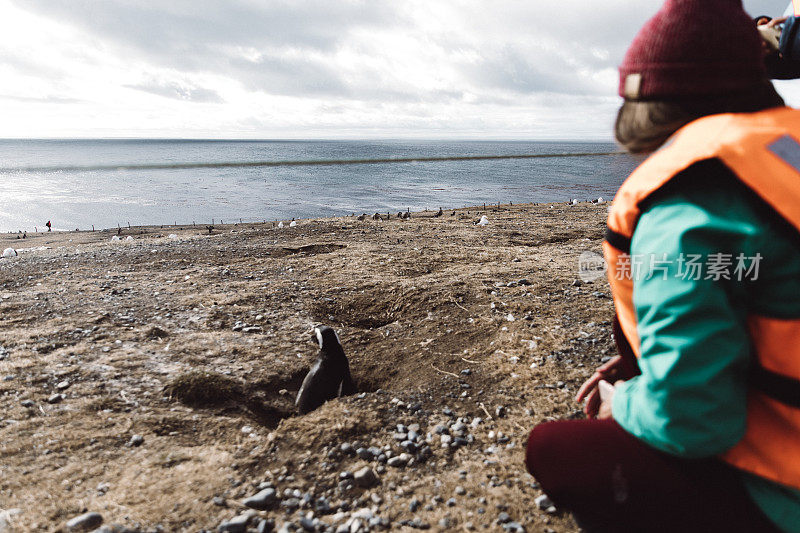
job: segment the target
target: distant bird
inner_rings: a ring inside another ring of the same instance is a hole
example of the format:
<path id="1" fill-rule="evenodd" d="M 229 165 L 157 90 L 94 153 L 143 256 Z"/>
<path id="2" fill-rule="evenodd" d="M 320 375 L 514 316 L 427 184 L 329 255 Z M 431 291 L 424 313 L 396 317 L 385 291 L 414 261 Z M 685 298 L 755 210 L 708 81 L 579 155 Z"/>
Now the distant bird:
<path id="1" fill-rule="evenodd" d="M 441 217 L 443 213 L 441 206 L 436 214 L 434 214 L 434 217 Z"/>
<path id="2" fill-rule="evenodd" d="M 295 404 L 300 414 L 305 414 L 314 410 L 327 401 L 336 397 L 353 394 L 356 390 L 350 372 L 349 364 L 337 335 L 333 329 L 327 326 L 320 326 L 315 328 L 314 332 L 320 348 L 319 354 L 305 378 L 299 391 Z"/>
<path id="3" fill-rule="evenodd" d="M 410 212 L 406 211 L 408 212 L 403 213 L 402 219 L 411 219 Z"/>
<path id="4" fill-rule="evenodd" d="M 475 225 L 484 226 L 489 224 L 489 220 L 487 216 L 483 215 L 476 223 L 475 221 Z"/>
<path id="5" fill-rule="evenodd" d="M 3 251 L 2 256 L 3 258 L 16 257 L 18 254 L 16 250 L 10 247 L 8 248 L 7 248 Z"/>
<path id="6" fill-rule="evenodd" d="M 398 212 L 397 214 L 397 218 L 400 219 L 404 218 L 402 212 Z"/>
<path id="7" fill-rule="evenodd" d="M 297 222 L 293 218 L 289 225 L 291 227 L 295 227 L 297 226 Z"/>
<path id="8" fill-rule="evenodd" d="M 277 227 L 279 228 L 283 228 L 284 226 L 283 221 L 281 221 L 279 222 Z"/>
<path id="9" fill-rule="evenodd" d="M 360 215 L 356 218 L 360 221 L 364 221 L 367 217 L 368 216 L 364 213 L 361 214 L 363 215 Z"/>
<path id="10" fill-rule="evenodd" d="M 205 227 L 207 229 L 209 234 L 212 234 L 213 230 L 215 229 L 213 225 L 209 225 Z"/>
<path id="11" fill-rule="evenodd" d="M 453 211 L 450 216 L 454 216 L 456 215 L 456 211 Z"/>
<path id="12" fill-rule="evenodd" d="M 380 214 L 376 212 L 372 217 L 373 220 L 382 220 L 382 218 Z"/>

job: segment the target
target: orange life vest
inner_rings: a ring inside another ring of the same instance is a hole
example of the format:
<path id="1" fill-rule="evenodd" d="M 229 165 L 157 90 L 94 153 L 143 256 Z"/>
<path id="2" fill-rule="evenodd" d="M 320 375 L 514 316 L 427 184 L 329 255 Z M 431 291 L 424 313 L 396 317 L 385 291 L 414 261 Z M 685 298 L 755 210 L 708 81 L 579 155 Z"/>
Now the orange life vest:
<path id="1" fill-rule="evenodd" d="M 800 110 L 777 108 L 756 113 L 715 115 L 702 118 L 685 126 L 635 170 L 618 191 L 609 213 L 606 239 L 603 245 L 615 307 L 621 328 L 636 355 L 641 355 L 633 297 L 633 280 L 631 275 L 630 242 L 640 215 L 640 205 L 650 195 L 693 164 L 715 158 L 727 167 L 750 189 L 800 232 Z M 800 319 L 780 319 L 750 314 L 747 325 L 754 352 L 750 383 L 745 437 L 720 457 L 740 469 L 800 489 Z"/>

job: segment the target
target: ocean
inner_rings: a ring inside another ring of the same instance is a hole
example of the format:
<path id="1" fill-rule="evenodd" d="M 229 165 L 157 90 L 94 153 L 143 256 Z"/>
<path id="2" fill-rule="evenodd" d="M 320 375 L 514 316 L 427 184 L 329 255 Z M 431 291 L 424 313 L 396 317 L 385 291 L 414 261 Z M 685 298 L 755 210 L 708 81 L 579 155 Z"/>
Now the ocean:
<path id="1" fill-rule="evenodd" d="M 614 143 L 561 142 L 397 141 L 228 141 L 206 140 L 108 140 L 0 140 L 0 232 L 40 231 L 50 219 L 54 230 L 97 229 L 131 225 L 154 225 L 249 222 L 410 210 L 449 208 L 496 203 L 552 202 L 603 197 L 610 200 L 623 180 L 641 160 L 628 154 L 567 156 L 573 154 L 616 152 Z M 527 155 L 568 154 L 564 157 L 430 161 L 400 161 L 396 159 Z M 390 160 L 379 163 L 303 165 L 296 162 L 372 160 Z M 295 162 L 290 165 L 267 166 L 260 163 Z"/>

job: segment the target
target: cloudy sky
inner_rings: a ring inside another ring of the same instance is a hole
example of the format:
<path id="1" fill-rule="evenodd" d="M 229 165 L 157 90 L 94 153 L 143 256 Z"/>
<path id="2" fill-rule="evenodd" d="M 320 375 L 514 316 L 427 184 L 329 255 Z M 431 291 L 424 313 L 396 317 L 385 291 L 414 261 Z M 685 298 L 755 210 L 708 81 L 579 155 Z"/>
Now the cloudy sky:
<path id="1" fill-rule="evenodd" d="M 369 138 L 608 139 L 616 106 L 617 66 L 629 42 L 641 24 L 659 8 L 660 0 L 498 0 L 56 0 L 0 0 L 0 137 Z M 744 0 L 750 14 L 782 14 L 787 0 Z M 778 86 L 789 102 L 800 106 L 800 80 Z"/>

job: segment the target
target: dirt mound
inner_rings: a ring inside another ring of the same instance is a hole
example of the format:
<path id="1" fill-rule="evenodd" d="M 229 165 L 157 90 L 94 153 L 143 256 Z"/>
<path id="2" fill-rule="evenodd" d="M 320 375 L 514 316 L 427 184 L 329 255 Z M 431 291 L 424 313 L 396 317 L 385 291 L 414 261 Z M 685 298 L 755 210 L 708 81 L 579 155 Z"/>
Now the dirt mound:
<path id="1" fill-rule="evenodd" d="M 522 453 L 528 428 L 543 420 L 580 415 L 572 399 L 579 384 L 610 351 L 611 302 L 605 280 L 573 286 L 581 252 L 599 252 L 605 205 L 507 206 L 489 213 L 491 224 L 483 228 L 472 224 L 484 210 L 462 209 L 453 217 L 412 216 L 411 220 L 361 221 L 351 217 L 303 222 L 290 231 L 261 224 L 218 227 L 219 233 L 209 236 L 203 227 L 181 229 L 178 241 L 163 238 L 167 230 L 136 228 L 138 238 L 125 248 L 108 242 L 108 232 L 30 235 L 31 246 L 48 245 L 0 268 L 0 404 L 0 452 L 4 469 L 0 487 L 5 507 L 23 510 L 13 518 L 19 531 L 50 530 L 85 510 L 101 512 L 106 524 L 118 523 L 140 530 L 192 531 L 213 529 L 242 511 L 241 501 L 268 486 L 276 488 L 276 507 L 257 512 L 259 518 L 298 523 L 312 511 L 318 527 L 366 509 L 392 528 L 496 529 L 502 512 L 532 531 L 577 531 L 569 516 L 547 514 L 532 503 L 541 491 L 524 470 Z M 312 325 L 329 324 L 339 333 L 359 393 L 330 401 L 308 415 L 297 416 L 292 402 L 318 350 L 309 340 Z M 370 487 L 352 486 L 353 475 L 368 465 L 378 478 Z"/>

